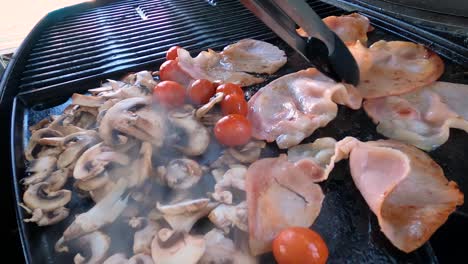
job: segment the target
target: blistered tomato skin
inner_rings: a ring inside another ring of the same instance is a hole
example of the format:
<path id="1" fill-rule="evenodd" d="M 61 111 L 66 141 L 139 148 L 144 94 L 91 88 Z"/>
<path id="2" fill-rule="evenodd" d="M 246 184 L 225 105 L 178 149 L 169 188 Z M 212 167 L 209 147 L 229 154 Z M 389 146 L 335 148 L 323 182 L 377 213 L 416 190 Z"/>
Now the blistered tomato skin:
<path id="1" fill-rule="evenodd" d="M 222 84 L 217 87 L 216 92 L 216 93 L 221 92 L 222 92 L 226 95 L 233 94 L 238 94 L 243 96 L 243 94 L 244 94 L 242 89 L 239 85 L 231 83 L 225 83 L 227 84 Z"/>
<path id="2" fill-rule="evenodd" d="M 183 105 L 185 101 L 185 88 L 177 82 L 171 81 L 162 81 L 155 86 L 153 90 L 153 98 L 155 102 L 167 108 L 174 108 Z"/>
<path id="3" fill-rule="evenodd" d="M 172 47 L 167 51 L 166 56 L 166 60 L 175 60 L 178 56 L 177 50 L 181 47 L 178 46 L 174 46 Z"/>
<path id="4" fill-rule="evenodd" d="M 246 116 L 248 112 L 248 105 L 243 95 L 235 94 L 229 94 L 224 97 L 224 98 L 221 103 L 221 108 L 223 115 L 236 114 Z"/>
<path id="5" fill-rule="evenodd" d="M 187 96 L 189 97 L 190 101 L 196 104 L 204 104 L 208 102 L 211 97 L 215 94 L 216 89 L 215 84 L 214 84 L 208 80 L 204 79 L 201 79 L 194 81 L 187 90 Z"/>
<path id="6" fill-rule="evenodd" d="M 291 227 L 280 232 L 273 242 L 273 253 L 276 260 L 279 264 L 325 264 L 328 258 L 329 252 L 327 247 L 324 241 L 318 233 L 310 229 L 301 227 Z"/>
<path id="7" fill-rule="evenodd" d="M 222 144 L 229 147 L 239 146 L 244 145 L 249 142 L 252 135 L 252 127 L 250 121 L 244 116 L 236 114 L 232 114 L 224 117 L 219 120 L 216 124 L 214 128 L 214 133 L 217 140 Z"/>

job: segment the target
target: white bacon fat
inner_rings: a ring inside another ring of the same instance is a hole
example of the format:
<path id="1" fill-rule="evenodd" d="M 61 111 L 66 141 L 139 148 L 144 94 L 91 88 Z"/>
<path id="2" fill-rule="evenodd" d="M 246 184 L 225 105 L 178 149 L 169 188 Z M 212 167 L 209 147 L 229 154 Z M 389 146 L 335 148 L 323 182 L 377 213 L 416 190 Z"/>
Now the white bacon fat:
<path id="1" fill-rule="evenodd" d="M 402 94 L 411 91 L 429 84 L 437 80 L 442 74 L 444 70 L 444 64 L 441 58 L 436 54 L 421 45 L 409 42 L 401 41 L 393 41 L 387 42 L 382 40 L 372 44 L 368 49 L 358 41 L 352 45 L 348 45 L 349 49 L 359 65 L 360 73 L 360 82 L 357 88 L 363 97 L 367 99 Z"/>
<path id="2" fill-rule="evenodd" d="M 314 183 L 316 177 L 310 171 L 306 171 L 288 160 L 285 154 L 275 158 L 267 158 L 256 161 L 249 167 L 246 176 L 246 192 L 248 209 L 249 243 L 251 254 L 258 255 L 267 252 L 271 250 L 271 243 L 278 233 L 285 228 L 293 226 L 309 227 L 315 220 L 319 214 L 324 196 L 320 186 Z"/>
<path id="3" fill-rule="evenodd" d="M 356 90 L 353 86 L 337 83 L 320 73 L 315 69 L 311 68 L 309 69 L 286 75 L 275 80 L 266 86 L 260 89 L 248 102 L 249 109 L 248 116 L 252 123 L 253 129 L 253 136 L 258 139 L 265 140 L 269 142 L 276 141 L 280 148 L 288 148 L 298 144 L 305 138 L 313 133 L 317 128 L 325 126 L 336 117 L 337 111 L 337 104 L 342 104 L 354 109 L 360 109 L 362 99 Z"/>
<path id="4" fill-rule="evenodd" d="M 381 230 L 390 241 L 399 249 L 408 253 L 422 246 L 430 237 L 447 219 L 450 214 L 455 210 L 457 205 L 462 205 L 464 196 L 459 190 L 456 183 L 446 179 L 442 170 L 427 154 L 411 146 L 393 140 L 381 140 L 367 143 L 357 142 L 350 152 L 349 162 L 352 176 L 355 184 L 371 209 L 377 217 Z"/>
<path id="5" fill-rule="evenodd" d="M 426 87 L 416 91 L 401 95 L 368 100 L 364 101 L 364 108 L 367 113 L 372 119 L 374 123 L 378 124 L 377 129 L 378 132 L 390 138 L 397 139 L 416 146 L 425 150 L 431 150 L 445 143 L 449 139 L 450 128 L 457 128 L 468 132 L 468 95 L 468 85 L 458 84 L 443 82 L 436 82 Z"/>
<path id="6" fill-rule="evenodd" d="M 206 79 L 212 81 L 218 81 L 224 83 L 234 83 L 243 86 L 251 85 L 263 82 L 263 78 L 257 77 L 249 73 L 274 73 L 285 64 L 287 60 L 285 52 L 270 43 L 251 39 L 245 39 L 228 46 L 220 53 L 210 50 L 201 52 L 193 59 L 189 52 L 182 48 L 178 48 L 178 67 L 173 69 L 173 79 L 185 85 L 194 80 L 201 79 Z"/>

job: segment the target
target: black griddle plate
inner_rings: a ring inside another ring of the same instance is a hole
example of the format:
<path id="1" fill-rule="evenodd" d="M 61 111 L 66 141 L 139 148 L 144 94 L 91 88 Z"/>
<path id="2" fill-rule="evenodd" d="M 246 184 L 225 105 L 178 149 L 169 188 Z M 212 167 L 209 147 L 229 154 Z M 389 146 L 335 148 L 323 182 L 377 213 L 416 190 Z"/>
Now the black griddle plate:
<path id="1" fill-rule="evenodd" d="M 323 236 L 330 250 L 329 263 L 437 263 L 437 259 L 429 243 L 410 254 L 405 254 L 395 248 L 391 244 L 379 230 L 376 218 L 369 209 L 353 182 L 349 172 L 347 161 L 341 161 L 337 165 L 326 182 L 321 184 L 326 196 L 321 213 L 312 227 Z M 37 92 L 23 93 L 16 97 L 12 113 L 11 140 L 12 165 L 15 169 L 13 174 L 17 202 L 21 202 L 23 187 L 17 182 L 24 177 L 25 165 L 23 152 L 30 136 L 27 127 L 52 114 L 59 114 L 70 102 L 69 97 L 74 92 L 84 92 L 88 89 L 98 86 L 101 79 L 97 79 L 87 85 L 59 91 Z M 64 221 L 51 227 L 38 227 L 32 224 L 19 223 L 26 259 L 29 263 L 69 263 L 74 256 L 70 254 L 58 254 L 54 252 L 54 244 L 74 217 L 69 217 Z M 356 111 L 340 106 L 337 118 L 324 127 L 319 129 L 304 142 L 310 142 L 321 137 L 332 137 L 338 140 L 348 136 L 352 136 L 364 141 L 384 138 L 375 132 L 375 127 L 362 109 Z M 448 179 L 456 181 L 464 193 L 468 193 L 468 183 L 466 178 L 468 170 L 468 163 L 464 162 L 468 155 L 468 137 L 463 132 L 452 130 L 449 141 L 438 149 L 429 153 L 442 167 Z M 288 63 L 278 72 L 268 77 L 268 82 L 281 76 L 307 67 L 303 60 L 282 42 L 276 39 L 270 39 L 272 43 L 287 51 Z M 369 34 L 371 43 L 381 39 L 387 40 L 402 39 L 395 34 L 390 34 L 381 28 L 388 28 L 369 14 L 364 14 L 370 18 L 377 30 Z M 442 80 L 454 82 L 465 82 L 459 73 L 464 71 L 463 67 L 446 60 L 446 70 Z M 75 196 L 68 206 L 72 215 L 86 211 L 93 203 L 88 200 L 81 200 Z M 121 237 L 112 240 L 127 239 L 133 235 L 125 225 L 116 224 Z M 275 144 L 269 144 L 262 156 L 277 156 L 279 152 Z M 264 84 L 246 88 L 247 99 L 253 94 Z M 266 255 L 261 258 L 263 263 L 274 263 L 272 255 Z M 468 214 L 468 206 L 464 205 L 455 214 Z M 18 206 L 18 218 L 23 219 L 28 216 Z M 424 39 L 419 39 L 410 33 L 411 40 L 424 43 Z M 408 37 L 408 32 L 399 32 L 399 34 Z M 118 245 L 122 248 L 129 245 Z M 212 151 L 220 151 L 215 147 Z M 210 162 L 206 158 L 203 162 Z"/>

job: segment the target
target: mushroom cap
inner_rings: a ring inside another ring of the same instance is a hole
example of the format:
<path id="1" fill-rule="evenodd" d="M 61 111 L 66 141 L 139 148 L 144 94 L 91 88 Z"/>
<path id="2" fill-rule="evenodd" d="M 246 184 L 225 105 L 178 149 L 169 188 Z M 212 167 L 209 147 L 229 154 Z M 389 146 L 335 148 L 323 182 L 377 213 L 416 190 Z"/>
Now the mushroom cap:
<path id="1" fill-rule="evenodd" d="M 238 148 L 230 148 L 227 150 L 229 154 L 237 160 L 242 163 L 252 163 L 259 159 L 262 149 L 266 147 L 266 142 L 264 141 L 250 141 L 245 145 Z"/>
<path id="2" fill-rule="evenodd" d="M 100 123 L 99 132 L 100 136 L 107 145 L 116 145 L 121 144 L 121 141 L 115 132 L 119 132 L 125 135 L 132 136 L 140 140 L 151 142 L 154 146 L 158 147 L 162 146 L 163 143 L 166 124 L 163 114 L 153 110 L 151 105 L 153 100 L 149 97 L 142 98 L 140 97 L 136 97 L 121 100 L 108 109 Z"/>
<path id="3" fill-rule="evenodd" d="M 59 156 L 57 164 L 59 168 L 64 168 L 72 165 L 83 153 L 85 151 L 90 147 L 98 143 L 100 141 L 97 131 L 88 130 L 80 132 L 74 133 L 63 138 L 63 146 L 64 150 Z"/>
<path id="4" fill-rule="evenodd" d="M 50 174 L 50 176 L 45 179 L 44 182 L 49 183 L 49 185 L 47 189 L 47 191 L 57 191 L 63 188 L 63 187 L 66 183 L 68 178 L 71 174 L 71 169 L 65 168 L 60 169 L 56 170 Z"/>
<path id="5" fill-rule="evenodd" d="M 86 260 L 81 254 L 77 254 L 74 259 L 76 264 L 86 263 L 89 264 L 98 264 L 103 262 L 107 255 L 110 245 L 110 237 L 100 231 L 96 231 L 91 233 L 90 233 L 81 237 L 77 239 L 78 245 L 82 248 L 88 247 L 90 249 L 91 253 L 90 257 Z"/>
<path id="6" fill-rule="evenodd" d="M 84 180 L 89 179 L 103 173 L 106 168 L 106 166 L 112 162 L 117 163 L 123 165 L 127 165 L 129 162 L 129 157 L 125 154 L 117 152 L 111 148 L 100 143 L 88 149 L 83 153 L 77 161 L 74 170 L 73 175 L 75 179 L 80 180 Z"/>
<path id="7" fill-rule="evenodd" d="M 28 161 L 38 158 L 40 153 L 41 153 L 43 146 L 38 142 L 41 138 L 50 137 L 63 137 L 63 134 L 56 130 L 49 128 L 43 128 L 33 132 L 30 139 L 29 140 L 28 146 L 25 152 L 25 156 Z M 57 155 L 58 153 L 53 152 Z"/>
<path id="8" fill-rule="evenodd" d="M 110 180 L 109 174 L 105 172 L 104 172 L 95 177 L 89 179 L 83 180 L 76 180 L 74 184 L 75 187 L 80 189 L 81 190 L 86 191 L 90 191 L 98 189 L 102 187 L 107 184 Z"/>
<path id="9" fill-rule="evenodd" d="M 103 263 L 104 264 L 128 264 L 128 259 L 127 259 L 125 254 L 123 253 L 117 253 L 107 258 Z"/>
<path id="10" fill-rule="evenodd" d="M 205 216 L 218 205 L 215 203 L 210 203 L 210 200 L 205 198 L 181 202 L 176 204 L 161 206 L 158 202 L 157 209 L 163 214 L 163 218 L 167 221 L 172 228 L 177 231 L 189 232 L 195 223 L 201 218 Z"/>
<path id="11" fill-rule="evenodd" d="M 153 169 L 152 164 L 152 158 L 153 150 L 152 146 L 150 142 L 142 142 L 138 156 L 138 157 L 132 164 L 131 174 L 129 178 L 129 186 L 133 187 L 136 186 L 141 186 L 152 174 Z"/>
<path id="12" fill-rule="evenodd" d="M 152 257 L 148 255 L 144 254 L 137 254 L 130 258 L 127 264 L 154 264 Z M 151 252 L 150 253 L 151 255 Z"/>
<path id="13" fill-rule="evenodd" d="M 68 217 L 69 213 L 69 209 L 64 207 L 62 207 L 50 212 L 44 212 L 40 209 L 35 209 L 31 218 L 27 219 L 24 219 L 24 222 L 35 222 L 39 226 L 46 226 L 55 224 L 61 221 L 67 217 Z"/>
<path id="14" fill-rule="evenodd" d="M 178 264 L 182 263 L 187 264 L 195 264 L 201 258 L 205 251 L 205 241 L 203 237 L 199 236 L 193 236 L 186 234 L 172 244 L 166 247 L 161 246 L 158 236 L 153 239 L 151 247 L 152 251 L 152 257 L 155 264 Z"/>
<path id="15" fill-rule="evenodd" d="M 141 229 L 135 232 L 133 242 L 134 240 L 133 247 L 133 253 L 136 254 L 141 254 L 139 253 L 151 255 L 151 243 L 160 228 L 159 224 L 153 221 L 147 220 L 145 226 Z"/>
<path id="16" fill-rule="evenodd" d="M 208 147 L 210 140 L 209 132 L 207 128 L 195 118 L 193 113 L 182 112 L 174 112 L 169 115 L 169 120 L 174 126 L 179 128 L 184 131 L 184 136 L 188 138 L 183 141 L 187 143 L 181 146 L 175 146 L 186 155 L 191 156 L 197 156 L 203 154 Z"/>
<path id="17" fill-rule="evenodd" d="M 72 96 L 72 105 L 76 105 L 90 107 L 98 107 L 102 105 L 106 100 L 105 98 L 96 96 L 82 95 L 83 94 L 74 93 Z"/>
<path id="18" fill-rule="evenodd" d="M 189 159 L 183 158 L 181 159 L 176 159 L 169 162 L 166 169 L 166 173 L 164 178 L 168 186 L 175 189 L 186 189 L 191 187 L 197 183 L 201 178 L 203 174 L 203 171 L 200 165 L 196 161 Z"/>
<path id="19" fill-rule="evenodd" d="M 47 178 L 54 170 L 56 166 L 57 158 L 49 156 L 45 156 L 31 161 L 30 162 L 28 167 L 25 172 L 31 176 L 22 179 L 22 183 L 25 185 L 29 185 L 34 184 L 41 182 Z"/>
<path id="20" fill-rule="evenodd" d="M 187 213 L 194 213 L 199 211 L 204 208 L 209 204 L 210 200 L 206 198 L 202 198 L 193 200 L 187 201 L 185 201 L 178 203 L 170 205 L 162 205 L 158 203 L 157 204 L 157 209 L 162 213 L 168 215 L 175 215 Z"/>
<path id="21" fill-rule="evenodd" d="M 128 199 L 128 194 L 126 197 L 124 194 L 127 188 L 127 181 L 124 179 L 119 179 L 114 188 L 88 211 L 77 216 L 67 229 L 63 233 L 62 241 L 65 242 L 81 236 L 95 231 L 108 224 L 112 223 L 122 212 L 127 205 Z"/>
<path id="22" fill-rule="evenodd" d="M 205 253 L 200 260 L 199 264 L 225 263 L 240 264 L 251 264 L 258 263 L 255 257 L 236 248 L 234 242 L 230 239 L 225 237 L 223 233 L 218 229 L 215 228 L 210 231 L 204 235 L 204 237 L 206 244 L 206 249 Z"/>
<path id="23" fill-rule="evenodd" d="M 23 196 L 23 200 L 26 205 L 31 209 L 41 209 L 46 212 L 51 211 L 64 206 L 71 200 L 71 191 L 67 190 L 63 190 L 52 192 L 47 193 L 46 191 L 49 186 L 49 183 L 42 182 L 32 185 L 30 185 L 26 191 Z"/>

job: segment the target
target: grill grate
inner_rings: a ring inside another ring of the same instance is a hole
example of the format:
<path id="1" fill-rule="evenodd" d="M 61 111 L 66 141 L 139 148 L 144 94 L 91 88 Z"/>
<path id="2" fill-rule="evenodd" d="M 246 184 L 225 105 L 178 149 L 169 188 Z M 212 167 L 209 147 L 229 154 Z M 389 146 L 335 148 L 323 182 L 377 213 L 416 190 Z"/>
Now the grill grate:
<path id="1" fill-rule="evenodd" d="M 58 86 L 75 81 L 99 77 L 104 74 L 161 63 L 165 55 L 165 51 L 175 43 L 190 50 L 199 50 L 206 47 L 219 47 L 247 37 L 264 40 L 273 38 L 274 34 L 262 23 L 242 6 L 239 1 L 226 1 L 186 0 L 172 1 L 168 0 L 136 1 L 126 0 L 99 7 L 68 17 L 52 25 L 42 33 L 33 47 L 21 76 L 19 88 L 23 91 Z M 321 17 L 342 13 L 338 8 L 316 0 L 307 1 Z"/>

